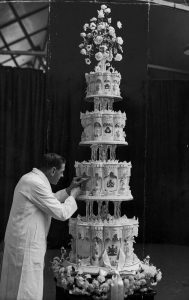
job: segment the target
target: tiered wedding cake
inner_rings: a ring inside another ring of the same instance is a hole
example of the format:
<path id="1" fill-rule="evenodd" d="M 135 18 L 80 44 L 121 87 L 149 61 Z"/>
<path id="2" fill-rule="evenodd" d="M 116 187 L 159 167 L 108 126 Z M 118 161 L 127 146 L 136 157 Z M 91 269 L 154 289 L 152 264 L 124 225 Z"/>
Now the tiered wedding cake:
<path id="1" fill-rule="evenodd" d="M 84 32 L 80 33 L 83 38 L 83 42 L 80 46 L 82 54 L 89 57 L 84 59 L 88 65 L 91 63 L 91 56 L 94 55 L 98 63 L 94 71 L 86 75 L 87 89 L 86 96 L 86 100 L 94 102 L 94 111 L 91 112 L 81 113 L 81 122 L 83 129 L 80 145 L 90 145 L 91 151 L 91 161 L 75 162 L 76 175 L 89 179 L 82 183 L 81 189 L 82 191 L 78 199 L 86 202 L 86 215 L 70 219 L 69 226 L 69 231 L 72 237 L 70 257 L 68 263 L 73 264 L 78 264 L 83 271 L 94 273 L 99 272 L 100 267 L 108 270 L 130 271 L 138 269 L 139 261 L 133 250 L 134 237 L 138 236 L 138 221 L 135 217 L 131 219 L 127 218 L 126 215 L 121 216 L 121 202 L 132 200 L 129 183 L 131 172 L 131 162 L 119 162 L 116 158 L 116 149 L 117 145 L 126 145 L 124 128 L 126 120 L 126 113 L 119 111 L 117 112 L 113 110 L 113 104 L 115 100 L 121 100 L 120 87 L 121 75 L 109 64 L 113 59 L 119 62 L 122 58 L 122 46 L 123 41 L 121 37 L 116 37 L 115 29 L 111 25 L 110 10 L 106 5 L 102 5 L 97 18 L 92 18 L 89 24 L 84 24 Z M 117 27 L 121 29 L 121 22 L 117 22 Z"/>
<path id="2" fill-rule="evenodd" d="M 110 64 L 113 59 L 118 61 L 122 60 L 122 38 L 116 36 L 115 29 L 111 26 L 110 9 L 106 5 L 102 4 L 97 18 L 92 18 L 89 24 L 84 24 L 84 30 L 81 34 L 84 42 L 79 46 L 87 64 L 91 64 L 91 58 L 95 57 L 98 63 L 93 72 L 86 74 L 87 89 L 86 94 L 86 100 L 94 102 L 94 111 L 81 113 L 81 122 L 83 129 L 80 145 L 89 145 L 91 149 L 91 161 L 75 162 L 76 175 L 82 178 L 81 193 L 77 200 L 85 202 L 86 214 L 69 220 L 69 232 L 72 237 L 71 242 L 71 252 L 61 247 L 61 257 L 54 257 L 52 267 L 57 284 L 57 299 L 72 299 L 95 300 L 154 299 L 153 287 L 161 280 L 162 272 L 149 262 L 149 255 L 141 261 L 135 256 L 133 245 L 134 239 L 138 234 L 138 220 L 121 214 L 121 202 L 133 200 L 129 184 L 131 173 L 131 163 L 126 161 L 120 162 L 116 159 L 116 147 L 120 145 L 126 146 L 124 127 L 126 120 L 126 113 L 113 110 L 114 101 L 121 100 L 120 87 L 121 76 Z M 123 26 L 118 20 L 117 25 L 119 29 Z"/>

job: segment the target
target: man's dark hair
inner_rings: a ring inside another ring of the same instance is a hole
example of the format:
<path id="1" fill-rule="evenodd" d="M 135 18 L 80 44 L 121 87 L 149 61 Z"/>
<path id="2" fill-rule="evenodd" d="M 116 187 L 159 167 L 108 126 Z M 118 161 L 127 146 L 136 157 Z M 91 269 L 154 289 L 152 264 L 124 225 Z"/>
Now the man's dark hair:
<path id="1" fill-rule="evenodd" d="M 66 162 L 65 158 L 55 153 L 47 153 L 43 155 L 41 160 L 39 164 L 39 169 L 42 169 L 47 170 L 52 168 L 53 167 L 57 167 L 55 168 L 60 169 L 63 163 L 64 164 Z"/>

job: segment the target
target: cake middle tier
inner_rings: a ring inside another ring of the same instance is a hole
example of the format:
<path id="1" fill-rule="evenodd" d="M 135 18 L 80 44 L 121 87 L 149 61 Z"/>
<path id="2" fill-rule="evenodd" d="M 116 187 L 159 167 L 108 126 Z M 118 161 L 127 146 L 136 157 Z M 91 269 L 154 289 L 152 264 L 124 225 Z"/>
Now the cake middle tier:
<path id="1" fill-rule="evenodd" d="M 103 143 L 128 144 L 125 140 L 125 132 L 122 130 L 125 126 L 126 118 L 126 114 L 120 111 L 116 112 L 112 110 L 95 110 L 95 111 L 83 113 L 80 114 L 81 123 L 84 129 L 81 136 L 81 140 L 80 144 L 88 144 L 99 143 Z"/>
<path id="2" fill-rule="evenodd" d="M 131 174 L 131 162 L 118 162 L 118 160 L 109 160 L 107 161 L 91 161 L 75 162 L 76 176 L 84 177 L 88 177 L 88 181 L 83 182 L 81 186 L 81 195 L 76 199 L 81 200 L 110 200 L 123 201 L 132 200 L 133 198 L 131 194 L 129 183 Z"/>

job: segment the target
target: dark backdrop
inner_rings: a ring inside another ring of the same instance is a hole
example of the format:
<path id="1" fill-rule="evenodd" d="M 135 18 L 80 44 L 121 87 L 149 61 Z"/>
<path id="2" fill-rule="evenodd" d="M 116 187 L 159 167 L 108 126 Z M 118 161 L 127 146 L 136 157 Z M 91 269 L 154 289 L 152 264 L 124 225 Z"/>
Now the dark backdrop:
<path id="1" fill-rule="evenodd" d="M 29 69 L 20 69 L 8 67 L 0 67 L 0 240 L 3 239 L 6 226 L 12 201 L 14 188 L 18 180 L 24 173 L 29 172 L 34 165 L 39 159 L 42 153 L 46 151 L 47 145 L 46 143 L 47 139 L 47 125 L 48 105 L 46 95 L 46 76 L 42 71 Z"/>
<path id="2" fill-rule="evenodd" d="M 150 81 L 148 84 L 148 93 L 146 110 L 147 118 L 146 125 L 145 170 L 145 198 L 146 216 L 145 220 L 146 224 L 146 239 L 155 242 L 167 242 L 183 244 L 189 244 L 189 220 L 188 216 L 189 210 L 189 204 L 188 200 L 189 196 L 189 121 L 188 117 L 189 107 L 189 103 L 188 99 L 189 93 L 189 81 Z"/>

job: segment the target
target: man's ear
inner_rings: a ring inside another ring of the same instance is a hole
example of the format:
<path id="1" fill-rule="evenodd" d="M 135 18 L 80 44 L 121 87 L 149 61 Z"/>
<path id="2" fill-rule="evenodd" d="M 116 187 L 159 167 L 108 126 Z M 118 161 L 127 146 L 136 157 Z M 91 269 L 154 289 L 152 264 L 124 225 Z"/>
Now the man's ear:
<path id="1" fill-rule="evenodd" d="M 51 176 L 54 176 L 56 169 L 56 167 L 52 167 L 50 172 Z"/>

